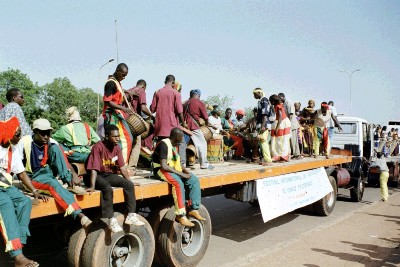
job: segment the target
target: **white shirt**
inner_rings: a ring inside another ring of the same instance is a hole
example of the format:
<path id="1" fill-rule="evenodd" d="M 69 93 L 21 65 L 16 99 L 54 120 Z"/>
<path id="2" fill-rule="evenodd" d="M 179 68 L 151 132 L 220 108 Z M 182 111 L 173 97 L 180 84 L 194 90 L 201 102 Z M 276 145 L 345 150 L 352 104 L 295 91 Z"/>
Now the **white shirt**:
<path id="1" fill-rule="evenodd" d="M 334 106 L 330 106 L 329 104 L 329 110 L 331 111 L 332 115 L 332 116 L 337 117 L 337 112 L 335 107 Z M 332 119 L 327 123 L 327 127 L 335 127 L 335 125 L 333 119 Z"/>
<path id="2" fill-rule="evenodd" d="M 22 162 L 22 159 L 20 155 L 14 146 L 12 146 L 12 157 L 11 168 L 11 172 L 15 174 L 19 174 L 23 172 L 25 168 Z M 0 167 L 3 171 L 7 171 L 9 161 L 8 156 L 8 148 L 3 148 L 5 147 L 0 146 Z"/>
<path id="3" fill-rule="evenodd" d="M 217 134 L 219 134 L 222 129 L 222 124 L 221 119 L 220 117 L 216 118 L 213 116 L 209 116 L 208 119 L 208 123 L 214 127 L 218 128 L 216 129 L 211 129 Z"/>

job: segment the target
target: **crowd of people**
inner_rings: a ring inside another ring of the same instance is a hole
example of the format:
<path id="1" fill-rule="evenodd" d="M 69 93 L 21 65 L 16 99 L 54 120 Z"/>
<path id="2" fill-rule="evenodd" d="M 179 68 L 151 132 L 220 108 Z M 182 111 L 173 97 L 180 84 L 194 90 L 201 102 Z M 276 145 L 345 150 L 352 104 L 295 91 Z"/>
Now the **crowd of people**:
<path id="1" fill-rule="evenodd" d="M 112 187 L 123 187 L 127 212 L 124 224 L 133 224 L 139 227 L 144 225 L 137 215 L 134 186 L 129 177 L 141 171 L 138 167 L 140 155 L 145 151 L 151 162 L 155 178 L 168 182 L 172 187 L 176 221 L 187 227 L 194 227 L 188 216 L 201 220 L 206 220 L 198 211 L 201 204 L 201 191 L 198 178 L 188 169 L 194 169 L 195 161 L 189 162 L 186 153 L 188 145 L 193 145 L 200 169 L 212 171 L 215 167 L 210 164 L 211 159 L 209 151 L 212 142 L 219 152 L 216 161 L 230 160 L 230 155 L 235 160 L 244 160 L 265 166 L 308 156 L 318 157 L 321 153 L 328 158 L 335 127 L 341 130 L 333 102 L 323 102 L 317 110 L 312 99 L 302 111 L 300 102 L 292 103 L 283 93 L 267 95 L 261 88 L 255 88 L 252 93 L 257 102 L 253 115 L 245 120 L 245 112 L 239 108 L 232 119 L 232 108 L 227 108 L 223 116 L 217 106 L 212 107 L 201 101 L 201 89 L 192 89 L 188 100 L 182 102 L 181 95 L 182 86 L 173 75 L 166 75 L 164 86 L 155 92 L 149 108 L 146 99 L 146 81 L 141 79 L 130 90 L 123 90 L 121 82 L 128 74 L 128 65 L 121 63 L 105 83 L 103 101 L 104 105 L 97 131 L 81 120 L 77 107 L 70 107 L 65 111 L 69 122 L 53 133 L 53 128 L 46 118 L 37 119 L 30 124 L 26 120 L 21 107 L 24 103 L 23 92 L 16 88 L 8 89 L 6 96 L 8 103 L 0 111 L 0 214 L 0 228 L 6 243 L 6 249 L 15 260 L 15 266 L 38 266 L 37 262 L 27 259 L 21 252 L 29 234 L 29 221 L 31 206 L 40 200 L 47 201 L 51 195 L 58 205 L 69 215 L 80 222 L 85 229 L 93 222 L 82 212 L 73 195 L 91 194 L 95 190 L 101 191 L 101 217 L 107 219 L 109 229 L 113 232 L 124 231 L 114 216 Z M 145 123 L 155 129 L 145 138 L 131 130 L 132 123 Z M 12 184 L 14 174 L 24 183 L 25 189 L 33 193 L 35 201 L 31 201 Z M 80 177 L 72 164 L 83 164 L 86 174 Z"/>
<path id="2" fill-rule="evenodd" d="M 390 157 L 394 155 L 398 155 L 399 154 L 399 150 L 400 142 L 398 134 L 398 129 L 392 128 L 388 131 L 386 126 L 381 127 L 380 125 L 377 125 L 374 131 L 374 144 L 375 152 L 380 152 L 385 157 Z"/>

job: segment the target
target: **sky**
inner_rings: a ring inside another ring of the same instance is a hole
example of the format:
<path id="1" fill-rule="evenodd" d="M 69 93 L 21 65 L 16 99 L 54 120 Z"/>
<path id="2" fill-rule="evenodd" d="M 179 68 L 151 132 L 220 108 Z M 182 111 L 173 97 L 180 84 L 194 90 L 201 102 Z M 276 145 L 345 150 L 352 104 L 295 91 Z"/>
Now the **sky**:
<path id="1" fill-rule="evenodd" d="M 54 78 L 67 77 L 78 88 L 91 88 L 101 94 L 107 76 L 113 73 L 117 63 L 127 63 L 130 73 L 122 83 L 124 89 L 132 88 L 140 78 L 147 81 L 147 101 L 151 101 L 154 91 L 164 86 L 165 75 L 172 74 L 183 84 L 182 99 L 188 99 L 190 89 L 200 88 L 203 100 L 212 95 L 230 96 L 234 98 L 232 108 L 236 110 L 256 106 L 252 93 L 253 88 L 261 87 L 267 96 L 283 92 L 289 101 L 302 103 L 302 107 L 306 106 L 309 99 L 314 99 L 317 105 L 323 101 L 334 100 L 338 113 L 360 117 L 374 123 L 385 123 L 389 120 L 400 120 L 399 104 L 400 66 L 400 0 L 356 0 L 316 1 L 312 0 L 284 1 L 226 1 L 222 0 L 204 1 L 30 1 L 0 1 L 0 72 L 11 68 L 20 70 L 40 85 L 52 82 Z M 101 68 L 111 57 L 115 60 Z"/>

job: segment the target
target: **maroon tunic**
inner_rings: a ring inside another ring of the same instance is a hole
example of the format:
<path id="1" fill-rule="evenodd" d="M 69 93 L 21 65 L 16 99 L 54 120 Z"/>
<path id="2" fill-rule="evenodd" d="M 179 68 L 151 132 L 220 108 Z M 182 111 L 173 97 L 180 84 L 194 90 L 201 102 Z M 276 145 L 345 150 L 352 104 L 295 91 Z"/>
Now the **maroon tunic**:
<path id="1" fill-rule="evenodd" d="M 105 146 L 103 140 L 93 145 L 91 152 L 87 161 L 86 168 L 88 170 L 95 170 L 100 173 L 117 173 L 117 172 L 121 166 L 122 168 L 125 164 L 121 149 L 118 145 L 114 146 L 111 150 Z"/>
<path id="2" fill-rule="evenodd" d="M 199 118 L 203 118 L 206 122 L 208 119 L 208 115 L 204 104 L 201 100 L 194 98 L 190 98 L 184 105 L 184 118 L 190 130 L 196 130 L 200 128 L 198 124 Z"/>
<path id="3" fill-rule="evenodd" d="M 138 87 L 134 87 L 128 90 L 128 92 L 136 92 L 137 96 L 135 96 L 131 97 L 130 102 L 131 106 L 134 111 L 140 115 L 142 110 L 141 109 L 141 105 L 147 105 L 146 96 L 145 90 L 141 87 L 140 86 Z"/>
<path id="4" fill-rule="evenodd" d="M 154 94 L 150 110 L 152 113 L 156 112 L 156 117 L 154 126 L 155 130 L 154 134 L 156 137 L 159 136 L 168 137 L 172 129 L 179 126 L 179 122 L 177 116 L 184 111 L 183 110 L 180 93 L 175 90 L 170 86 L 166 86 L 156 91 Z"/>

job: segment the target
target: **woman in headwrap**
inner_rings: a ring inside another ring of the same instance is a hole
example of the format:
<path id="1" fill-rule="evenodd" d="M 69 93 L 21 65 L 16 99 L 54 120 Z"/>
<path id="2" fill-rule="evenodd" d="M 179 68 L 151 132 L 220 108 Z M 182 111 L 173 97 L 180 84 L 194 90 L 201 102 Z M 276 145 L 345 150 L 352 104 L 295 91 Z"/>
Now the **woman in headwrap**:
<path id="1" fill-rule="evenodd" d="M 279 97 L 279 96 L 274 94 L 270 96 L 269 100 L 274 107 L 276 116 L 276 120 L 273 122 L 271 132 L 271 146 L 272 160 L 275 162 L 283 160 L 284 161 L 289 161 L 290 149 L 291 124 L 291 123 L 285 112 L 285 110 Z"/>
<path id="2" fill-rule="evenodd" d="M 13 145 L 17 144 L 21 137 L 21 130 L 19 122 L 16 117 L 12 117 L 6 121 L 0 121 L 0 212 L 0 229 L 6 245 L 6 250 L 15 261 L 15 266 L 36 267 L 40 265 L 38 263 L 25 257 L 22 253 L 22 247 L 27 241 L 27 237 L 30 236 L 29 228 L 30 216 L 32 205 L 31 200 L 12 184 L 12 174 L 16 174 L 26 187 L 33 192 L 36 202 L 39 197 L 47 202 L 48 197 L 39 194 L 32 184 L 29 177 L 27 175 L 20 155 Z"/>

